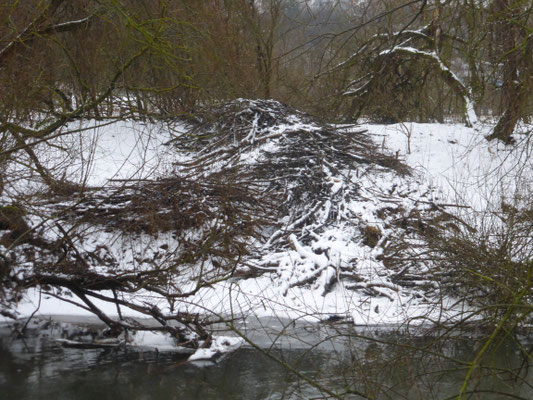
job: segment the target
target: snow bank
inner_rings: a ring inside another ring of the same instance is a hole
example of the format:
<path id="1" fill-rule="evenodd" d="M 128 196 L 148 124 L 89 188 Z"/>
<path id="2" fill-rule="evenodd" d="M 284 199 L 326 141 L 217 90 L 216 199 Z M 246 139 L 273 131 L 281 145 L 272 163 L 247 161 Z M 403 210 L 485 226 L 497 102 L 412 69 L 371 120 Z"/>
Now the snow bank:
<path id="1" fill-rule="evenodd" d="M 193 362 L 208 360 L 215 360 L 236 350 L 244 343 L 243 339 L 234 337 L 218 336 L 214 337 L 209 347 L 205 348 L 200 348 L 193 353 L 188 359 L 188 361 Z"/>

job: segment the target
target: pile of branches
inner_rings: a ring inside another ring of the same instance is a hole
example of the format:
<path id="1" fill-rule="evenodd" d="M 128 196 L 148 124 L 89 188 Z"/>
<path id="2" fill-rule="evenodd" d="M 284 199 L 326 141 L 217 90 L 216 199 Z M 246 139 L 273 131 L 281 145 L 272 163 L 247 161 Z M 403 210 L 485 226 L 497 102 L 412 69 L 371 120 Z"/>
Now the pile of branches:
<path id="1" fill-rule="evenodd" d="M 345 204 L 363 199 L 362 187 L 357 183 L 358 177 L 381 171 L 399 176 L 409 175 L 409 169 L 397 158 L 384 152 L 360 129 L 327 125 L 275 101 L 261 100 L 238 100 L 198 114 L 198 120 L 188 132 L 177 136 L 170 142 L 177 153 L 174 173 L 157 179 L 117 182 L 98 188 L 86 188 L 82 193 L 47 199 L 36 207 L 35 215 L 43 216 L 36 225 L 27 227 L 24 239 L 3 246 L 4 311 L 16 298 L 5 295 L 38 286 L 48 294 L 76 304 L 95 314 L 117 334 L 125 330 L 160 330 L 175 336 L 177 344 L 194 347 L 207 344 L 210 336 L 204 326 L 211 322 L 196 315 L 175 312 L 179 305 L 202 289 L 227 279 L 244 278 L 268 272 L 280 274 L 280 265 L 272 262 L 271 255 L 297 250 L 304 259 L 320 258 L 309 271 L 298 275 L 298 265 L 292 271 L 286 287 L 315 283 L 325 273 L 324 290 L 332 286 L 336 277 L 326 271 L 337 268 L 330 259 L 328 248 L 314 246 L 330 226 L 341 224 L 353 225 L 365 244 L 373 248 L 377 243 L 359 230 L 359 222 Z M 123 256 L 102 238 L 96 248 L 85 245 L 101 235 L 115 242 L 154 241 L 158 248 L 138 258 Z M 160 324 L 156 327 L 123 318 L 114 319 L 104 313 L 94 300 L 115 304 L 119 314 L 124 306 L 150 317 Z M 339 276 L 350 276 L 357 281 L 356 265 L 347 263 Z M 164 313 L 154 302 L 150 298 L 162 299 L 166 305 Z"/>
<path id="2" fill-rule="evenodd" d="M 262 203 L 266 198 L 280 217 L 288 216 L 290 222 L 308 222 L 324 202 L 342 194 L 356 196 L 358 192 L 357 184 L 343 192 L 332 193 L 331 189 L 337 177 L 346 178 L 359 167 L 375 167 L 394 171 L 402 176 L 410 174 L 409 168 L 395 157 L 382 151 L 362 129 L 350 129 L 321 123 L 312 117 L 272 100 L 238 100 L 207 111 L 205 116 L 200 115 L 200 123 L 191 131 L 175 139 L 173 143 L 179 150 L 192 152 L 191 161 L 177 164 L 179 173 L 195 179 L 204 179 L 214 174 L 223 174 L 234 184 L 247 186 Z M 332 213 L 323 223 L 337 218 Z"/>
<path id="3" fill-rule="evenodd" d="M 383 172 L 406 178 L 411 174 L 410 169 L 399 159 L 378 146 L 364 130 L 356 126 L 336 126 L 325 123 L 275 101 L 263 100 L 237 100 L 199 114 L 197 123 L 191 131 L 177 137 L 172 143 L 176 148 L 189 155 L 188 160 L 176 163 L 178 174 L 200 181 L 220 173 L 226 177 L 228 184 L 245 188 L 263 204 L 270 204 L 266 210 L 255 209 L 254 215 L 260 215 L 267 223 L 261 225 L 262 236 L 257 239 L 254 255 L 242 263 L 241 272 L 246 276 L 254 276 L 265 271 L 280 274 L 280 262 L 272 261 L 272 254 L 282 254 L 295 249 L 305 258 L 305 252 L 316 244 L 329 228 L 344 224 L 355 228 L 353 240 L 374 247 L 378 242 L 367 238 L 369 231 L 365 222 L 347 208 L 347 203 L 370 200 L 361 192 L 358 177 Z M 325 274 L 327 267 L 316 265 L 312 271 L 296 272 L 299 268 L 295 265 L 286 287 L 314 284 Z M 330 268 L 342 270 L 339 276 L 360 282 L 357 272 L 357 265 L 355 261 L 342 266 L 326 261 Z M 325 255 L 329 260 L 329 249 L 315 247 L 309 257 Z M 330 289 L 337 279 L 330 274 L 323 283 L 324 294 Z M 374 295 L 381 293 L 366 286 L 354 285 Z"/>

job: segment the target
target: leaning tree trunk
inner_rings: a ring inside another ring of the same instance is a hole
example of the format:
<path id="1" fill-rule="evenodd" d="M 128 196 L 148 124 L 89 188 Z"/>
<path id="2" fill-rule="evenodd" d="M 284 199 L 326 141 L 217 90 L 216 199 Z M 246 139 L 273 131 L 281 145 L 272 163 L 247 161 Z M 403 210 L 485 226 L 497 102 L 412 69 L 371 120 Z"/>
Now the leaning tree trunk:
<path id="1" fill-rule="evenodd" d="M 507 89 L 507 93 L 504 92 L 503 96 L 506 108 L 499 120 L 492 134 L 488 137 L 489 140 L 498 139 L 507 144 L 512 144 L 513 142 L 512 135 L 522 115 L 522 109 L 525 102 L 525 97 L 520 89 L 520 88 Z M 518 86 L 513 81 L 511 86 Z"/>
<path id="2" fill-rule="evenodd" d="M 504 64 L 502 82 L 502 108 L 503 112 L 493 132 L 488 138 L 489 140 L 498 139 L 508 144 L 513 142 L 512 135 L 523 113 L 523 108 L 527 98 L 524 88 L 523 75 L 519 73 L 521 66 L 523 56 L 527 57 L 531 50 L 531 45 L 525 47 L 525 55 L 519 45 L 521 33 L 521 28 L 518 22 L 518 11 L 517 6 L 513 4 L 513 0 L 495 0 L 493 4 L 493 13 L 499 21 L 495 24 L 497 41 L 501 46 L 499 50 Z"/>

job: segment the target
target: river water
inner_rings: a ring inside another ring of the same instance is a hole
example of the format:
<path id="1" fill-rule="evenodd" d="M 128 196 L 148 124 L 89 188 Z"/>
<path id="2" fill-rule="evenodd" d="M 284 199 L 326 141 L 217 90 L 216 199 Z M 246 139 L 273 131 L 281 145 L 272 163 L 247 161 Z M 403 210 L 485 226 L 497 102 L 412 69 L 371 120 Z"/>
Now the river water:
<path id="1" fill-rule="evenodd" d="M 13 335 L 13 327 L 0 326 L 0 399 L 207 399 L 298 399 L 327 398 L 325 394 L 291 373 L 284 366 L 265 355 L 265 351 L 292 366 L 307 377 L 312 378 L 328 389 L 344 393 L 348 387 L 379 399 L 438 399 L 455 398 L 463 384 L 467 368 L 463 362 L 472 361 L 483 342 L 482 336 L 464 336 L 436 340 L 441 333 L 429 331 L 409 333 L 383 328 L 355 329 L 348 325 L 297 323 L 269 319 L 252 321 L 241 327 L 263 350 L 245 346 L 216 362 L 187 363 L 187 355 L 174 352 L 158 352 L 148 348 L 81 349 L 64 347 L 55 340 L 62 337 L 88 338 L 101 327 L 95 322 L 52 321 L 31 326 L 24 338 Z M 474 370 L 469 390 L 478 392 L 464 398 L 480 399 L 533 398 L 533 375 L 527 367 L 516 343 L 507 338 L 492 349 L 484 367 Z M 353 394 L 345 394 L 345 398 L 361 398 Z"/>

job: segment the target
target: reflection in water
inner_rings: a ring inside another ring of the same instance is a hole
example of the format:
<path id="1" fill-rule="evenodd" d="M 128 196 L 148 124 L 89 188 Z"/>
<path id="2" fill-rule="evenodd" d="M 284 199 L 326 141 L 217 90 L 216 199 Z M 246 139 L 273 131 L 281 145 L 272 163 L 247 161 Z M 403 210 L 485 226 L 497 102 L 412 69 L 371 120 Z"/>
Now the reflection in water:
<path id="1" fill-rule="evenodd" d="M 0 399 L 226 399 L 243 399 L 322 398 L 321 393 L 298 380 L 277 363 L 251 348 L 244 348 L 214 364 L 197 365 L 184 362 L 187 356 L 171 353 L 144 352 L 121 349 L 74 349 L 61 347 L 52 338 L 65 336 L 64 323 L 61 328 L 53 327 L 35 331 L 24 340 L 13 338 L 7 329 L 0 328 Z M 314 327 L 292 327 L 291 338 L 284 346 L 272 350 L 276 355 L 325 386 L 343 393 L 352 388 L 382 399 L 444 399 L 458 394 L 464 378 L 466 365 L 456 360 L 471 360 L 474 355 L 475 341 L 458 338 L 434 344 L 431 338 L 410 337 L 392 332 L 373 332 L 371 341 L 363 339 L 362 334 L 346 328 L 341 332 L 315 324 Z M 521 365 L 521 360 L 516 347 L 507 340 L 493 351 L 488 368 L 477 369 L 472 387 L 481 393 L 471 398 L 488 399 L 506 398 L 502 392 L 533 399 L 533 392 L 526 382 L 532 381 L 533 375 L 524 369 L 519 372 L 526 385 L 508 371 Z M 327 340 L 322 346 L 310 347 L 309 343 L 314 331 L 321 338 L 337 335 L 335 339 Z M 308 346 L 289 346 L 297 341 L 299 329 Z M 432 353 L 446 354 L 445 359 Z M 359 398 L 347 393 L 346 398 Z M 488 390 L 499 392 L 488 395 Z"/>

